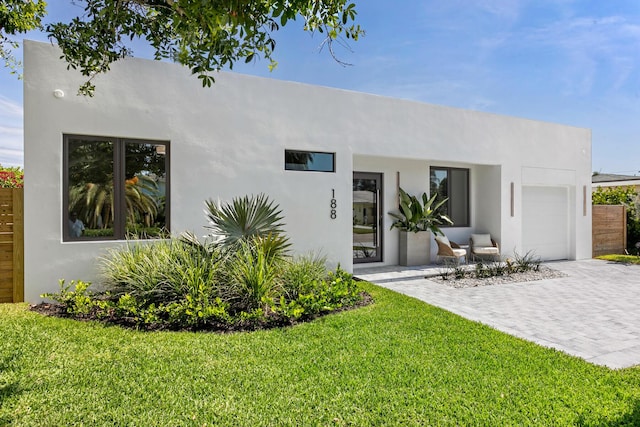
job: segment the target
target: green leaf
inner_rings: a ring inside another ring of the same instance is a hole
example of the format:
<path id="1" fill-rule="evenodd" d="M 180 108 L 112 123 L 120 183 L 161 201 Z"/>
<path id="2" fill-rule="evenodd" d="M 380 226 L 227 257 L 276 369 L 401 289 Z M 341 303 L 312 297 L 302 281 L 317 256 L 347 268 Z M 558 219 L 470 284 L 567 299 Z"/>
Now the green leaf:
<path id="1" fill-rule="evenodd" d="M 131 54 L 131 49 L 124 43 L 139 38 L 145 39 L 154 50 L 153 57 L 158 60 L 167 59 L 178 62 L 192 69 L 205 87 L 213 84 L 215 80 L 200 77 L 200 73 L 225 68 L 232 69 L 234 63 L 239 60 L 252 61 L 257 54 L 269 60 L 268 68 L 272 72 L 277 62 L 270 57 L 275 49 L 275 41 L 271 35 L 299 16 L 305 19 L 304 29 L 308 31 L 328 32 L 330 42 L 342 36 L 355 39 L 364 32 L 358 26 L 346 26 L 355 16 L 355 6 L 351 4 L 346 5 L 346 0 L 316 1 L 274 1 L 264 2 L 254 1 L 220 0 L 215 2 L 193 1 L 148 1 L 84 0 L 85 7 L 80 16 L 64 22 L 53 23 L 45 27 L 51 39 L 57 42 L 69 66 L 92 78 L 96 74 L 107 72 L 111 63 Z M 44 14 L 44 2 L 40 0 L 11 0 L 9 4 L 29 5 L 34 4 L 42 6 L 29 14 L 24 8 L 18 20 L 31 20 L 30 25 L 41 25 L 39 20 Z M 5 23 L 3 12 L 0 8 L 0 25 L 8 35 L 19 31 L 19 25 L 10 26 Z M 10 53 L 0 48 L 0 57 L 7 58 Z M 80 93 L 91 94 L 84 87 Z M 247 56 L 245 52 L 252 52 L 253 56 Z"/>

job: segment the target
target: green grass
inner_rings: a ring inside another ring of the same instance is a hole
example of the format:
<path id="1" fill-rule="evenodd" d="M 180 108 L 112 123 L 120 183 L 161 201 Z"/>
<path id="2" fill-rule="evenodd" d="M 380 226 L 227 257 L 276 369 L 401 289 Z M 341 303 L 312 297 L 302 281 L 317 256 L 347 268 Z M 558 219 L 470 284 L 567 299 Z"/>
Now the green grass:
<path id="1" fill-rule="evenodd" d="M 26 305 L 0 305 L 0 425 L 25 426 L 92 425 L 180 426 L 229 425 L 233 426 L 282 425 L 473 425 L 492 426 L 515 425 L 640 425 L 640 367 L 614 371 L 520 340 L 407 297 L 367 284 L 363 285 L 377 300 L 375 305 L 324 317 L 296 327 L 249 333 L 226 334 L 171 332 L 146 333 L 110 326 L 42 316 L 28 311 Z"/>
<path id="2" fill-rule="evenodd" d="M 631 264 L 640 264 L 640 257 L 635 255 L 628 255 L 612 254 L 610 255 L 604 255 L 596 257 L 598 259 L 614 262 L 624 263 Z"/>

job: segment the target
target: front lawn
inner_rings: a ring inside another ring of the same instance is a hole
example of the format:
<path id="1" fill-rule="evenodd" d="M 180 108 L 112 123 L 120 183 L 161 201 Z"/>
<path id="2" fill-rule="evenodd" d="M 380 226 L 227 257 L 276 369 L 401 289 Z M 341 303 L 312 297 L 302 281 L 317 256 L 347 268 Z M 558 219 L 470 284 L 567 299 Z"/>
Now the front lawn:
<path id="1" fill-rule="evenodd" d="M 598 259 L 614 262 L 630 264 L 640 264 L 640 256 L 632 255 L 628 255 L 613 254 L 609 255 L 604 255 L 596 257 Z"/>
<path id="2" fill-rule="evenodd" d="M 614 371 L 520 340 L 418 301 L 368 284 L 363 286 L 376 299 L 374 305 L 325 317 L 293 327 L 246 333 L 140 332 L 102 324 L 47 317 L 28 311 L 26 304 L 0 305 L 0 425 L 31 426 L 86 425 L 188 426 L 325 425 L 584 425 L 640 425 L 640 367 Z"/>

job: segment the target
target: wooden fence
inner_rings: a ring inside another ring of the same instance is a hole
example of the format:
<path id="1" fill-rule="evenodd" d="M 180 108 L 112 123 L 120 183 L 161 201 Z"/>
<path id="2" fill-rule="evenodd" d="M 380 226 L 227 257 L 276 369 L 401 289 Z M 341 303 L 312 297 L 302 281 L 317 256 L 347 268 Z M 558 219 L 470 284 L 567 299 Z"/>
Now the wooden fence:
<path id="1" fill-rule="evenodd" d="M 0 303 L 22 302 L 24 298 L 24 248 L 23 239 L 24 235 L 23 218 L 23 189 L 0 188 Z"/>
<path id="2" fill-rule="evenodd" d="M 625 206 L 619 205 L 593 205 L 592 216 L 592 256 L 595 257 L 600 255 L 613 254 L 624 254 L 627 244 L 627 237 L 626 210 Z"/>

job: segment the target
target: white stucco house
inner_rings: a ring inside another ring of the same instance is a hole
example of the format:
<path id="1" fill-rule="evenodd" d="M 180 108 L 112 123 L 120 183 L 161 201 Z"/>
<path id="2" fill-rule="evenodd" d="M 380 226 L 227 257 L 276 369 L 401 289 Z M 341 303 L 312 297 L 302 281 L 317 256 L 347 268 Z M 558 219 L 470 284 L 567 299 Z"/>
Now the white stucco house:
<path id="1" fill-rule="evenodd" d="M 97 260 L 107 249 L 123 245 L 124 233 L 135 220 L 141 227 L 166 226 L 174 233 L 190 230 L 205 235 L 204 201 L 209 198 L 227 200 L 237 196 L 265 193 L 283 209 L 287 233 L 296 252 L 320 251 L 349 271 L 362 262 L 380 266 L 398 264 L 398 230 L 390 230 L 392 219 L 387 213 L 397 207 L 398 186 L 411 193 L 441 191 L 450 197 L 447 208 L 456 225 L 443 229 L 450 240 L 466 243 L 471 233 L 490 233 L 500 244 L 503 255 L 533 250 L 544 259 L 582 259 L 591 257 L 591 130 L 309 85 L 227 73 L 217 74 L 215 87 L 206 90 L 183 66 L 130 58 L 113 64 L 111 72 L 95 79 L 97 90 L 94 98 L 75 96 L 83 77 L 66 68 L 55 45 L 25 41 L 24 65 L 25 148 L 25 300 L 36 301 L 41 293 L 58 290 L 58 278 L 96 280 Z M 138 194 L 143 200 L 153 192 L 164 200 L 161 208 L 149 213 L 141 207 L 135 217 L 128 217 L 126 192 L 140 181 L 152 183 Z M 102 205 L 86 210 L 77 203 L 79 191 L 104 191 L 115 193 L 113 206 Z M 71 213 L 81 216 L 85 229 L 78 231 L 70 222 Z"/>

